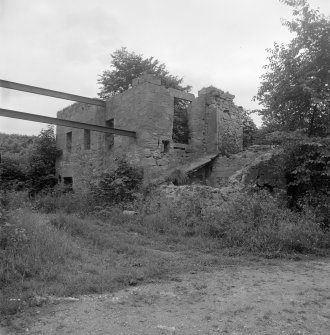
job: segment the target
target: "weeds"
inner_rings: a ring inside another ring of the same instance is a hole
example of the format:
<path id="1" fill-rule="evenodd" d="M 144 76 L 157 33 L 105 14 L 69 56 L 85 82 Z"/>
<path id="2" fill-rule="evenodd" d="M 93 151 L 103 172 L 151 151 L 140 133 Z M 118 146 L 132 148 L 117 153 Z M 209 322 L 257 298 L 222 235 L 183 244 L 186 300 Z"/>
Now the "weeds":
<path id="1" fill-rule="evenodd" d="M 243 194 L 234 200 L 225 202 L 220 208 L 209 208 L 207 212 L 201 210 L 201 201 L 192 195 L 178 199 L 160 199 L 154 196 L 149 207 L 154 211 L 141 211 L 139 215 L 129 216 L 125 215 L 117 208 L 93 207 L 94 216 L 83 215 L 78 199 L 83 199 L 77 194 L 70 204 L 70 194 L 56 197 L 43 198 L 41 207 L 44 211 L 54 201 L 54 205 L 48 214 L 33 213 L 30 209 L 12 210 L 0 218 L 0 275 L 1 301 L 0 312 L 8 314 L 13 313 L 21 308 L 21 302 L 36 294 L 72 295 L 112 291 L 127 285 L 132 285 L 154 278 L 162 278 L 168 274 L 187 270 L 192 267 L 216 264 L 224 250 L 230 250 L 230 255 L 239 255 L 249 253 L 263 254 L 268 257 L 280 257 L 290 254 L 327 252 L 330 248 L 330 231 L 322 231 L 313 212 L 307 209 L 298 213 L 279 206 L 275 199 L 265 191 L 259 193 Z M 68 214 L 70 208 L 78 209 L 78 214 Z M 183 252 L 182 256 L 174 257 L 173 251 Z M 16 204 L 15 199 L 11 198 L 6 205 Z M 202 257 L 197 261 L 196 252 Z M 57 212 L 60 205 L 62 212 Z M 32 204 L 36 205 L 36 198 Z"/>
<path id="2" fill-rule="evenodd" d="M 302 212 L 294 212 L 278 205 L 275 199 L 268 192 L 258 192 L 260 193 L 244 194 L 232 201 L 226 203 L 220 208 L 202 215 L 197 213 L 195 199 L 188 199 L 184 202 L 173 201 L 163 202 L 157 213 L 146 215 L 142 221 L 150 230 L 160 234 L 188 237 L 197 236 L 206 239 L 217 239 L 221 247 L 232 248 L 242 248 L 249 252 L 264 253 L 275 256 L 281 253 L 317 253 L 322 249 L 330 249 L 330 233 L 322 230 L 313 212 L 307 209 Z"/>
<path id="3" fill-rule="evenodd" d="M 80 253 L 73 240 L 66 234 L 48 225 L 40 215 L 34 214 L 27 211 L 20 211 L 14 213 L 10 221 L 2 228 L 1 233 L 2 248 L 0 270 L 0 281 L 3 285 L 15 281 L 22 281 L 28 278 L 37 277 L 43 281 L 55 276 L 58 272 L 58 267 L 63 265 L 67 259 L 81 257 Z"/>

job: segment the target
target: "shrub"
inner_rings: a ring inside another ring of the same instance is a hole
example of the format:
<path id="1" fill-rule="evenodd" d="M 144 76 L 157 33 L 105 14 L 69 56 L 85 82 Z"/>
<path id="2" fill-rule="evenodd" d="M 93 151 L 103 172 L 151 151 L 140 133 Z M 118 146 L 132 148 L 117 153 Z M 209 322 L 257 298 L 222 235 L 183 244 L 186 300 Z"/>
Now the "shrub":
<path id="1" fill-rule="evenodd" d="M 180 237 L 194 236 L 203 238 L 205 246 L 209 244 L 209 239 L 218 240 L 218 248 L 229 248 L 240 249 L 250 252 L 263 253 L 271 256 L 282 255 L 286 253 L 319 253 L 321 249 L 330 249 L 330 233 L 322 230 L 314 212 L 308 209 L 300 212 L 294 212 L 287 208 L 279 206 L 277 199 L 264 190 L 258 192 L 244 193 L 233 200 L 223 203 L 221 207 L 213 210 L 201 211 L 195 199 L 170 199 L 164 200 L 159 204 L 154 206 L 154 213 L 145 215 L 141 224 L 147 226 L 148 230 L 164 235 L 170 235 Z M 158 201 L 155 197 L 154 201 Z"/>
<path id="2" fill-rule="evenodd" d="M 143 176 L 143 172 L 142 168 L 136 167 L 130 164 L 123 158 L 119 158 L 117 161 L 116 168 L 112 171 L 107 172 L 103 173 L 99 179 L 98 184 L 93 187 L 93 192 L 95 197 L 109 204 L 116 204 L 124 202 L 131 202 L 137 199 L 138 195 L 137 194 L 142 186 Z"/>
<path id="3" fill-rule="evenodd" d="M 56 142 L 54 130 L 54 126 L 48 126 L 48 128 L 42 130 L 36 140 L 35 140 L 31 154 L 29 157 L 29 164 L 27 174 L 29 180 L 28 184 L 29 184 L 30 193 L 34 195 L 38 193 L 44 189 L 53 188 L 57 184 L 57 180 L 55 177 L 55 164 L 56 158 L 61 154 L 60 150 L 56 146 Z"/>
<path id="4" fill-rule="evenodd" d="M 223 243 L 230 247 L 241 247 L 248 251 L 274 254 L 295 252 L 300 253 L 312 253 L 324 247 L 330 248 L 330 234 L 323 232 L 318 223 L 314 214 L 308 210 L 300 213 L 294 212 L 286 208 L 279 208 L 274 198 L 265 192 L 261 192 L 250 195 L 244 195 L 229 204 L 211 221 L 212 225 L 208 223 L 204 229 L 203 233 L 213 237 L 220 237 Z"/>

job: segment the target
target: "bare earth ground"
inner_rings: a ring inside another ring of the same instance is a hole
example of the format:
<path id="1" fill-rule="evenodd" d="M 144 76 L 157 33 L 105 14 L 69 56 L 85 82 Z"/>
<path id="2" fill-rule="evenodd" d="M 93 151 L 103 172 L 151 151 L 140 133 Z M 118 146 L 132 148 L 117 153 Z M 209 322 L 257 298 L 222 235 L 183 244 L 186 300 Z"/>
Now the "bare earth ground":
<path id="1" fill-rule="evenodd" d="M 78 301 L 54 303 L 34 309 L 30 314 L 24 333 L 29 334 L 147 334 L 288 334 L 292 335 L 305 334 L 330 334 L 330 258 L 317 260 L 301 261 L 265 260 L 243 261 L 238 264 L 217 266 L 210 272 L 192 272 L 170 277 L 168 281 L 152 283 L 123 290 L 113 294 L 82 296 Z M 0 330 L 0 334 L 16 334 L 12 331 Z"/>

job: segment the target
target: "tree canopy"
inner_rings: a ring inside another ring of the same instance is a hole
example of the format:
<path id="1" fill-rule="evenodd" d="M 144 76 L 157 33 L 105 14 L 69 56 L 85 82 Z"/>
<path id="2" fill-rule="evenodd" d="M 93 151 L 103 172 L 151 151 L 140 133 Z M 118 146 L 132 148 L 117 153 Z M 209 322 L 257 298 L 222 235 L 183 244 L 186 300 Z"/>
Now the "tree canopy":
<path id="1" fill-rule="evenodd" d="M 312 9 L 306 0 L 279 0 L 293 8 L 293 20 L 282 22 L 295 36 L 288 45 L 274 43 L 274 48 L 266 50 L 269 52 L 268 63 L 264 68 L 267 72 L 261 76 L 261 85 L 255 98 L 265 109 L 259 111 L 266 126 L 270 126 L 274 129 L 287 130 L 305 129 L 309 135 L 327 135 L 330 131 L 330 19 L 326 17 L 317 9 Z"/>
<path id="2" fill-rule="evenodd" d="M 28 189 L 31 194 L 36 193 L 46 188 L 54 186 L 57 181 L 55 178 L 55 161 L 60 152 L 56 145 L 55 135 L 53 126 L 48 126 L 48 128 L 42 130 L 38 136 L 33 136 L 10 134 L 0 134 L 0 140 L 3 140 L 0 147 L 2 152 L 0 166 L 0 189 Z M 21 151 L 17 153 L 17 145 Z"/>
<path id="3" fill-rule="evenodd" d="M 192 86 L 182 86 L 183 78 L 170 74 L 165 65 L 153 57 L 146 58 L 141 54 L 137 54 L 134 52 L 130 52 L 124 47 L 121 48 L 115 51 L 111 55 L 110 70 L 105 70 L 100 76 L 97 83 L 101 86 L 98 94 L 100 98 L 105 99 L 122 92 L 128 89 L 131 85 L 133 79 L 138 77 L 143 73 L 147 73 L 152 74 L 160 78 L 162 82 L 162 85 L 184 91 L 189 92 Z"/>

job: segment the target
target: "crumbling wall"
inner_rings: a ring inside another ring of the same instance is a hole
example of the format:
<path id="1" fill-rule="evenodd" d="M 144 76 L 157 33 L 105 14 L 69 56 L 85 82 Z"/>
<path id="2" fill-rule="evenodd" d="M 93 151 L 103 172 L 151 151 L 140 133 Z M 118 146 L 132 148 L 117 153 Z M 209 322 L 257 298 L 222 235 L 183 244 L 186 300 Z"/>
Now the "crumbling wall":
<path id="1" fill-rule="evenodd" d="M 64 154 L 57 160 L 57 175 L 62 178 L 73 178 L 73 188 L 86 188 L 93 177 L 114 167 L 116 157 L 124 156 L 133 165 L 143 167 L 145 181 L 159 177 L 171 169 L 209 154 L 228 153 L 236 152 L 242 150 L 242 131 L 237 108 L 233 102 L 234 96 L 212 87 L 201 90 L 197 99 L 191 94 L 173 89 L 168 89 L 161 85 L 161 80 L 151 75 L 145 74 L 133 80 L 131 88 L 120 94 L 115 95 L 106 102 L 106 108 L 83 104 L 74 104 L 57 113 L 59 118 L 127 130 L 136 131 L 136 138 L 106 134 L 98 132 L 90 132 L 90 146 L 86 148 L 86 130 L 57 126 L 57 144 Z M 188 144 L 174 143 L 172 139 L 174 110 L 174 98 L 191 101 L 188 111 L 188 122 L 190 137 Z M 71 131 L 72 143 L 70 150 L 66 147 L 67 136 Z"/>
<path id="2" fill-rule="evenodd" d="M 243 132 L 239 108 L 233 103 L 234 95 L 229 94 L 213 87 L 201 89 L 198 94 L 198 98 L 192 103 L 191 108 L 190 128 L 191 134 L 190 144 L 194 147 L 197 152 L 209 154 L 214 153 L 220 153 L 225 154 L 236 153 L 243 150 Z"/>
<path id="3" fill-rule="evenodd" d="M 137 139 L 115 136 L 114 149 L 115 156 L 124 154 L 130 163 L 141 166 L 144 168 L 146 178 L 153 178 L 169 168 L 176 165 L 180 160 L 186 158 L 174 148 L 172 138 L 174 107 L 174 97 L 182 95 L 190 99 L 194 99 L 193 95 L 178 91 L 166 89 L 158 78 L 146 74 L 132 81 L 132 87 L 121 94 L 116 95 L 107 102 L 105 120 L 114 119 L 114 124 L 115 128 L 121 128 L 129 130 L 133 130 L 137 132 Z M 110 156 L 107 160 L 111 160 Z"/>

